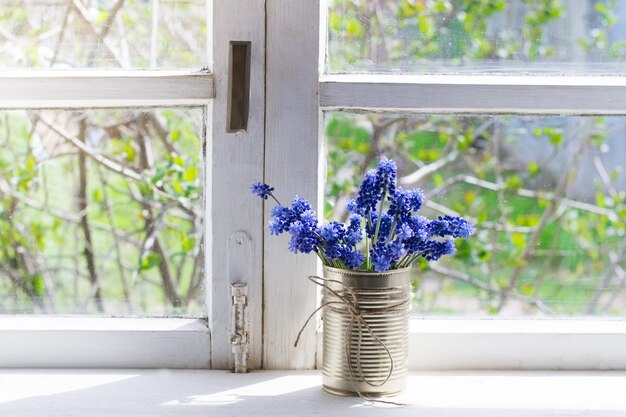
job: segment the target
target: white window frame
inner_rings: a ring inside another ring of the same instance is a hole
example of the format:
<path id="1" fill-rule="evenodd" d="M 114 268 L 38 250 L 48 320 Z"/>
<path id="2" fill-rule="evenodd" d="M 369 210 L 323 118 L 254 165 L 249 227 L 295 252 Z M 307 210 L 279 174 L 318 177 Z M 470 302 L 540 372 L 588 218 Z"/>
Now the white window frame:
<path id="1" fill-rule="evenodd" d="M 0 317 L 0 367 L 80 367 L 91 366 L 114 367 L 164 367 L 189 368 L 210 367 L 210 333 L 206 320 L 143 318 L 56 317 L 17 315 Z M 186 106 L 203 106 L 206 114 L 215 94 L 212 75 L 207 71 L 118 71 L 84 70 L 60 71 L 46 70 L 42 71 L 0 71 L 0 109 L 51 109 Z M 173 353 L 187 351 L 187 356 L 178 356 Z"/>
<path id="2" fill-rule="evenodd" d="M 426 113 L 495 113 L 586 115 L 603 114 L 626 115 L 626 77 L 461 76 L 339 75 L 328 75 L 324 72 L 326 44 L 326 2 L 284 0 L 267 2 L 267 26 L 266 181 L 276 187 L 281 196 L 301 195 L 308 197 L 321 213 L 324 179 L 324 146 L 322 113 L 327 110 L 343 109 L 404 111 Z M 560 319 L 441 319 L 416 317 L 411 320 L 410 369 L 626 369 L 626 319 L 584 318 Z M 293 349 L 292 343 L 308 315 L 316 307 L 317 291 L 304 277 L 320 271 L 315 258 L 286 255 L 286 239 L 277 239 L 266 231 L 264 248 L 265 302 L 264 332 L 267 345 L 264 350 L 265 364 L 278 369 L 312 368 L 321 333 L 311 328 L 305 330 L 298 349 Z"/>
<path id="3" fill-rule="evenodd" d="M 315 257 L 292 255 L 286 251 L 287 238 L 270 236 L 265 226 L 271 204 L 262 205 L 247 190 L 252 181 L 262 180 L 275 186 L 281 196 L 306 195 L 321 214 L 325 165 L 322 111 L 340 109 L 391 110 L 461 113 L 626 114 L 626 83 L 623 77 L 521 77 L 421 76 L 412 77 L 324 75 L 326 3 L 306 0 L 209 0 L 207 19 L 214 24 L 207 71 L 92 71 L 0 72 L 0 108 L 48 108 L 201 105 L 206 111 L 207 149 L 205 153 L 206 238 L 205 244 L 208 320 L 124 318 L 0 317 L 0 367 L 159 367 L 231 369 L 234 361 L 229 341 L 231 320 L 229 290 L 230 283 L 248 283 L 248 314 L 250 318 L 249 369 L 313 369 L 316 365 L 320 332 L 312 325 L 304 330 L 297 349 L 292 345 L 304 322 L 317 305 L 317 291 L 305 276 L 321 272 Z M 551 320 L 474 320 L 415 318 L 411 324 L 411 368 L 416 369 L 626 369 L 626 320 L 587 319 Z M 226 133 L 229 41 L 251 41 L 250 117 L 247 131 Z"/>
<path id="4" fill-rule="evenodd" d="M 89 108 L 203 106 L 205 115 L 204 124 L 206 149 L 202 148 L 205 176 L 205 270 L 207 319 L 157 318 L 122 318 L 11 316 L 0 316 L 0 367 L 94 367 L 199 368 L 227 369 L 232 367 L 233 357 L 229 343 L 231 313 L 229 292 L 231 283 L 248 283 L 248 309 L 250 327 L 248 368 L 261 368 L 262 314 L 262 212 L 257 200 L 249 192 L 249 184 L 263 177 L 265 44 L 264 3 L 259 0 L 207 0 L 206 18 L 213 25 L 208 34 L 208 61 L 205 70 L 88 70 L 0 71 L 0 109 Z M 250 111 L 247 131 L 228 134 L 225 129 L 227 104 L 229 41 L 250 41 L 252 60 L 250 71 L 251 84 Z"/>

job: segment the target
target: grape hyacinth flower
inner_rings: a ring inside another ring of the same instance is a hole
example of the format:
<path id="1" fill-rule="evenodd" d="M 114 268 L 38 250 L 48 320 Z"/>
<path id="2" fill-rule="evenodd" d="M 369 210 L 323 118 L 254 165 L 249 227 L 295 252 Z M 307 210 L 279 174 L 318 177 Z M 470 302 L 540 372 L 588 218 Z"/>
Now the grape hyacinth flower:
<path id="1" fill-rule="evenodd" d="M 250 186 L 252 193 L 256 195 L 265 200 L 269 199 L 268 198 L 274 190 L 274 188 L 266 184 L 259 182 L 254 183 Z"/>
<path id="2" fill-rule="evenodd" d="M 417 214 L 426 199 L 420 189 L 405 190 L 397 186 L 397 168 L 394 161 L 382 157 L 376 169 L 367 171 L 355 198 L 348 201 L 346 208 L 350 215 L 347 224 L 334 221 L 320 226 L 316 214 L 307 200 L 296 196 L 289 206 L 282 205 L 273 194 L 275 188 L 260 182 L 251 185 L 251 193 L 265 200 L 271 197 L 278 203 L 272 210 L 268 228 L 272 235 L 279 235 L 286 232 L 290 233 L 289 250 L 295 253 L 308 253 L 315 252 L 325 265 L 345 269 L 382 272 L 412 266 L 419 258 L 429 261 L 437 261 L 443 256 L 453 254 L 455 250 L 454 239 L 469 238 L 475 231 L 475 226 L 463 218 L 447 215 L 431 220 Z"/>

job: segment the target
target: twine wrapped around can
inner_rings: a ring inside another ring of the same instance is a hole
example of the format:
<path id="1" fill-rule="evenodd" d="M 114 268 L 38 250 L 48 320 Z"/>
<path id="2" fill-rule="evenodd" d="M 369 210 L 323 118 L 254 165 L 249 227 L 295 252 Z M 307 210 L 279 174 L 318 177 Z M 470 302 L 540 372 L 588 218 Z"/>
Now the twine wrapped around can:
<path id="1" fill-rule="evenodd" d="M 311 281 L 322 287 L 322 303 L 318 310 L 323 308 L 323 386 L 326 391 L 336 395 L 350 396 L 357 395 L 365 398 L 396 395 L 402 392 L 406 385 L 408 370 L 408 327 L 411 304 L 411 277 L 410 268 L 387 271 L 383 273 L 345 270 L 324 266 L 324 277 L 308 277 Z"/>

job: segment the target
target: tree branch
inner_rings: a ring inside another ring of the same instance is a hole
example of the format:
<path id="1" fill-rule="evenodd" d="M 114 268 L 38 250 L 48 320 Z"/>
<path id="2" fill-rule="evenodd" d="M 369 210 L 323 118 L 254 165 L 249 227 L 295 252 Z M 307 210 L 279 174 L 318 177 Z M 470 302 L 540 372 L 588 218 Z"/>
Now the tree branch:
<path id="1" fill-rule="evenodd" d="M 88 217 L 88 201 L 87 194 L 88 182 L 87 165 L 85 153 L 81 152 L 78 159 L 79 167 L 79 186 L 77 196 L 78 209 L 82 214 L 80 221 L 80 225 L 84 239 L 84 248 L 83 252 L 87 266 L 89 276 L 89 280 L 92 286 L 96 307 L 99 312 L 104 312 L 104 307 L 102 301 L 100 286 L 100 279 L 96 267 L 94 249 Z M 80 128 L 79 136 L 84 144 L 86 138 L 87 122 L 85 117 L 82 117 L 79 124 Z"/>

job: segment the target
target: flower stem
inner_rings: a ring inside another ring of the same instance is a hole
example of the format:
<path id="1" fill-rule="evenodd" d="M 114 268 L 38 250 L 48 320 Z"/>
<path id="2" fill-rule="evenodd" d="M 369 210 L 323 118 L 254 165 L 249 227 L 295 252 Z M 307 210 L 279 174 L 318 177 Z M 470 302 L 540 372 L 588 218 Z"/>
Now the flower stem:
<path id="1" fill-rule="evenodd" d="M 409 259 L 408 258 L 409 256 L 407 252 L 397 263 L 397 267 L 399 268 L 401 268 L 404 266 L 404 262 Z"/>
<path id="2" fill-rule="evenodd" d="M 393 240 L 397 225 L 398 220 L 398 216 L 396 215 L 394 218 L 389 234 L 389 236 L 387 240 L 387 242 L 392 242 Z"/>
<path id="3" fill-rule="evenodd" d="M 370 253 L 369 249 L 370 245 L 370 240 L 366 235 L 365 242 L 366 260 L 365 262 L 366 270 L 369 270 L 370 268 Z"/>
<path id="4" fill-rule="evenodd" d="M 365 262 L 366 270 L 370 270 L 371 269 L 370 258 L 370 240 L 371 240 L 367 235 L 367 228 L 368 224 L 371 225 L 371 211 L 368 211 L 368 219 L 366 219 L 365 230 L 365 239 L 366 249 L 365 247 L 366 255 L 366 260 Z"/>
<path id="5" fill-rule="evenodd" d="M 385 198 L 386 197 L 387 187 L 385 186 L 382 193 L 378 213 L 378 218 L 373 241 L 373 245 L 375 245 L 378 241 L 378 236 L 382 218 L 382 211 Z"/>
<path id="6" fill-rule="evenodd" d="M 273 198 L 272 199 L 279 205 L 282 206 L 282 205 L 276 197 L 271 193 L 268 195 Z"/>

